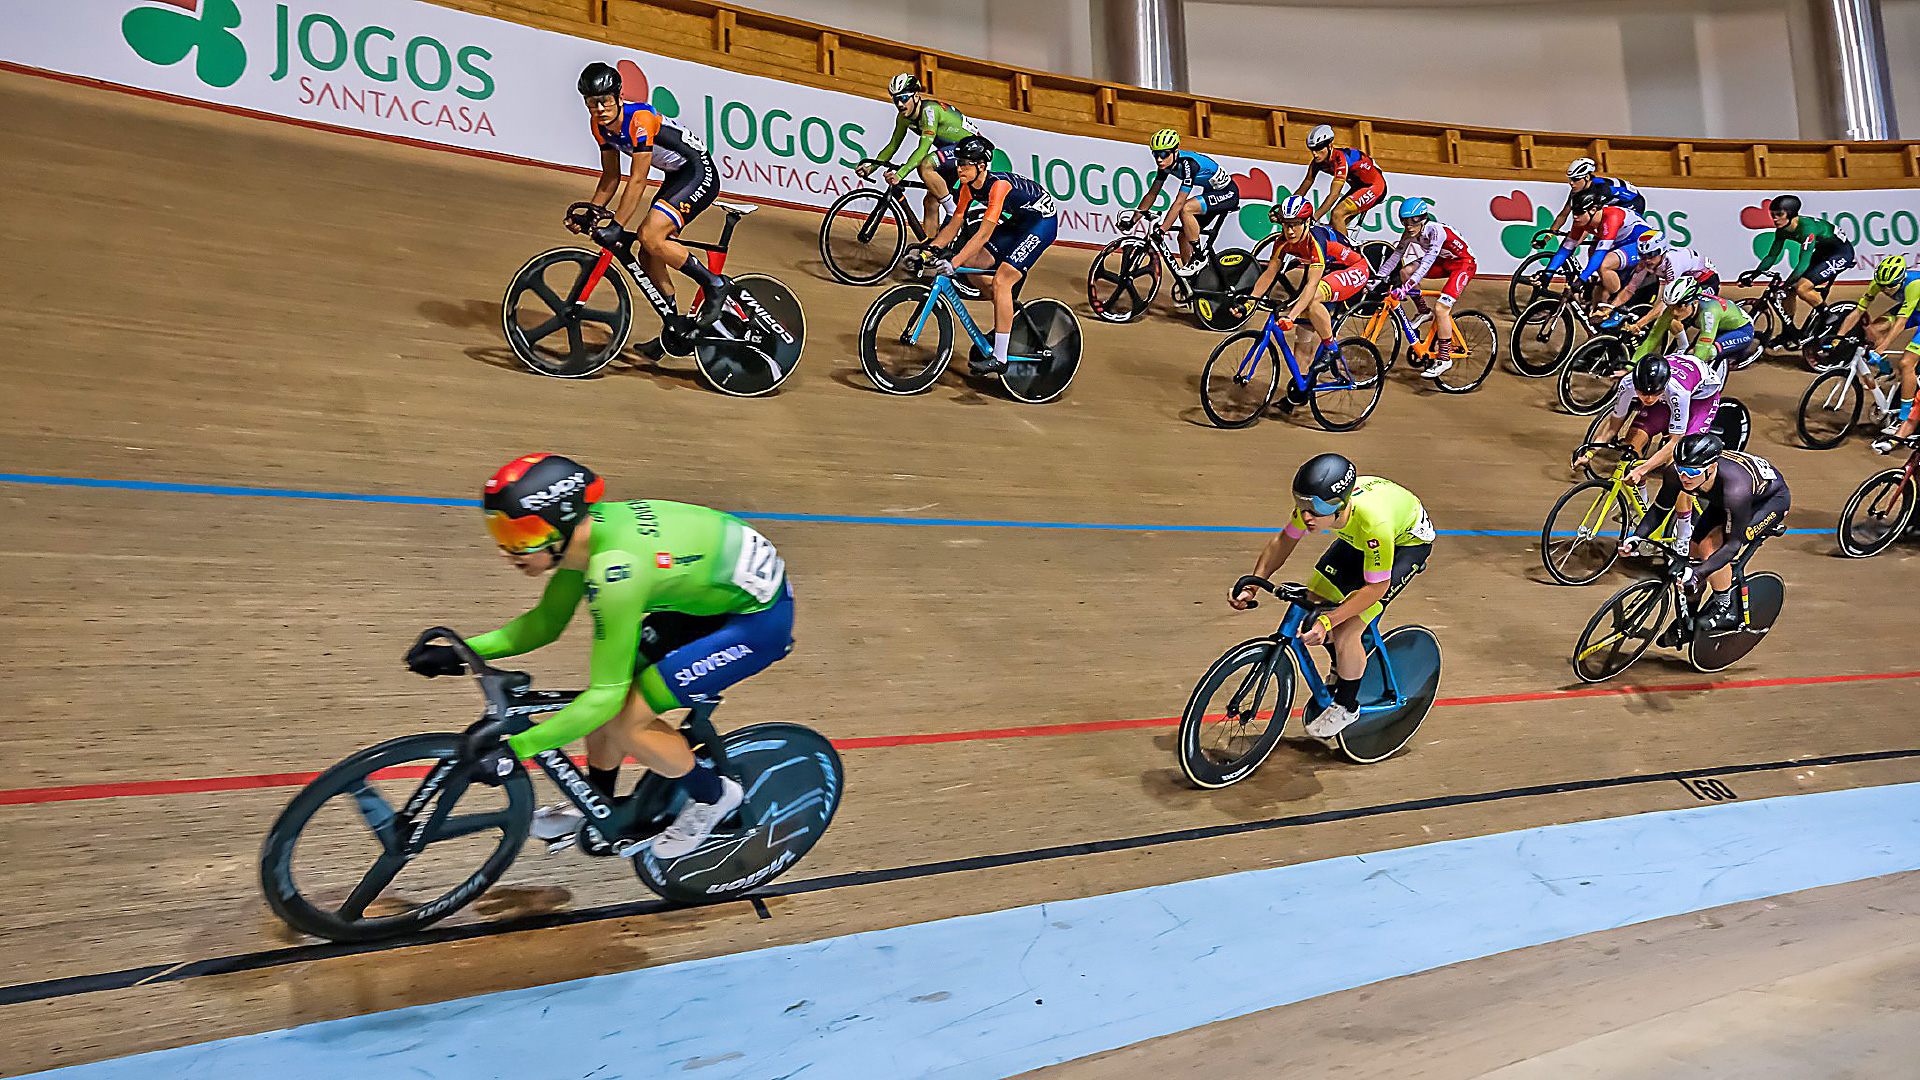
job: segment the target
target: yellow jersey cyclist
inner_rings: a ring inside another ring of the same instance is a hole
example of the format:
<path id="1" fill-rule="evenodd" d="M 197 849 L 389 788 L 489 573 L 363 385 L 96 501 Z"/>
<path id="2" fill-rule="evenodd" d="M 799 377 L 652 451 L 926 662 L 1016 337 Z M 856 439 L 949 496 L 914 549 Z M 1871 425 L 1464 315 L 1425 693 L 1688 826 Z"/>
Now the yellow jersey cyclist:
<path id="1" fill-rule="evenodd" d="M 918 136 L 918 143 L 897 170 L 889 169 L 884 178 L 890 186 L 899 182 L 899 172 L 916 170 L 926 189 L 922 221 L 924 231 L 930 235 L 937 230 L 942 212 L 951 216 L 957 203 L 951 191 L 956 175 L 953 148 L 964 137 L 981 134 L 976 126 L 954 106 L 927 95 L 916 75 L 904 73 L 894 76 L 887 89 L 898 114 L 892 136 L 877 157 L 886 162 L 910 132 Z M 870 176 L 876 165 L 866 162 L 854 170 L 862 179 Z"/>
<path id="2" fill-rule="evenodd" d="M 619 769 L 627 755 L 663 777 L 677 778 L 688 799 L 671 824 L 651 841 L 655 856 L 674 859 L 696 849 L 743 800 L 741 785 L 698 760 L 682 734 L 658 717 L 714 695 L 784 657 L 792 647 L 793 602 L 782 559 L 770 541 L 731 515 L 703 507 L 657 500 L 602 502 L 603 482 L 588 469 L 558 454 L 533 454 L 512 461 L 488 480 L 483 500 L 488 530 L 510 564 L 530 577 L 552 576 L 534 609 L 468 644 L 489 661 L 526 653 L 557 640 L 584 597 L 593 621 L 589 688 L 572 702 L 480 759 L 475 778 L 495 784 L 520 760 L 585 738 L 591 786 L 616 806 L 615 823 L 626 803 L 613 797 Z M 451 645 L 423 644 L 408 652 L 406 666 L 426 677 L 460 674 L 465 668 Z M 578 811 L 568 808 L 540 810 L 532 827 L 535 838 L 554 841 L 572 835 L 583 821 Z"/>
<path id="3" fill-rule="evenodd" d="M 1235 583 L 1228 602 L 1237 611 L 1253 606 L 1256 586 L 1265 585 L 1285 565 L 1305 533 L 1331 530 L 1335 539 L 1317 564 L 1307 583 L 1310 592 L 1334 607 L 1312 618 L 1299 638 L 1307 647 L 1330 643 L 1336 660 L 1331 705 L 1307 723 L 1308 735 L 1329 739 L 1358 719 L 1358 693 L 1367 662 L 1362 632 L 1427 564 L 1436 532 L 1420 500 L 1406 489 L 1379 476 L 1359 476 L 1353 464 L 1340 454 L 1324 453 L 1307 460 L 1296 473 L 1292 486 L 1295 508 L 1285 529 L 1264 546 L 1251 573 Z"/>
<path id="4" fill-rule="evenodd" d="M 1034 180 L 1016 173 L 991 171 L 993 145 L 978 135 L 965 138 L 955 148 L 960 199 L 963 208 L 977 198 L 986 207 L 983 218 L 950 259 L 941 259 L 935 269 L 950 273 L 955 266 L 993 267 L 985 285 L 994 311 L 994 353 L 978 362 L 970 361 L 969 367 L 976 375 L 1004 370 L 1007 363 L 1017 287 L 1058 233 L 1055 203 L 1050 194 Z M 937 250 L 956 243 L 967 216 L 964 212 L 952 214 L 930 243 Z"/>
<path id="5" fill-rule="evenodd" d="M 1911 411 L 1916 390 L 1916 364 L 1920 362 L 1920 337 L 1915 336 L 1916 328 L 1920 328 L 1920 271 L 1909 269 L 1906 259 L 1897 255 L 1884 257 L 1877 266 L 1873 282 L 1860 299 L 1859 305 L 1841 324 L 1839 332 L 1842 337 L 1861 324 L 1871 301 L 1884 293 L 1894 299 L 1894 308 L 1867 325 L 1865 335 L 1869 347 L 1882 357 L 1892 351 L 1901 334 L 1908 338 L 1897 360 L 1900 373 L 1899 405 L 1882 436 L 1873 443 L 1874 449 L 1882 454 L 1891 452 L 1894 442 L 1890 435 L 1902 438 L 1913 435 L 1915 426 Z"/>
<path id="6" fill-rule="evenodd" d="M 623 241 L 624 227 L 644 201 L 650 169 L 659 169 L 663 174 L 650 207 L 638 230 L 640 263 L 654 285 L 671 303 L 675 293 L 671 270 L 677 270 L 699 284 L 705 295 L 698 319 L 709 324 L 723 308 L 730 280 L 712 271 L 676 239 L 682 229 L 710 205 L 719 192 L 719 177 L 714 163 L 698 137 L 643 103 L 622 101 L 621 76 L 613 66 L 598 62 L 587 65 L 576 83 L 590 117 L 591 128 L 601 148 L 601 175 L 591 200 L 595 206 L 606 208 L 622 181 L 622 157 L 631 158 L 631 169 L 611 224 L 594 230 L 594 242 L 611 247 Z M 659 357 L 658 339 L 638 347 L 644 354 Z M 570 218 L 566 226 L 576 233 L 584 230 Z"/>
<path id="7" fill-rule="evenodd" d="M 1118 215 L 1121 229 L 1129 228 L 1137 217 L 1147 214 L 1169 178 L 1179 185 L 1162 220 L 1162 229 L 1170 229 L 1178 222 L 1177 245 L 1182 265 L 1174 269 L 1183 276 L 1195 271 L 1206 253 L 1201 233 L 1209 223 L 1239 208 L 1241 198 L 1229 172 L 1207 155 L 1179 150 L 1180 135 L 1171 128 L 1153 133 L 1148 144 L 1157 167 L 1153 179 L 1137 206 Z"/>
<path id="8" fill-rule="evenodd" d="M 1856 256 L 1853 246 L 1839 235 L 1830 222 L 1801 215 L 1802 201 L 1797 195 L 1783 194 L 1769 201 L 1768 209 L 1776 229 L 1771 246 L 1756 268 L 1740 276 L 1738 284 L 1750 285 L 1755 277 L 1769 269 L 1782 255 L 1789 244 L 1800 247 L 1807 253 L 1801 268 L 1792 272 L 1784 282 L 1789 291 L 1784 304 L 1784 313 L 1790 324 L 1794 321 L 1797 303 L 1803 300 L 1813 309 L 1823 302 L 1820 287 L 1829 284 L 1854 264 Z M 1777 347 L 1794 348 L 1799 344 L 1798 335 L 1807 329 L 1803 325 L 1797 332 L 1783 328 Z"/>

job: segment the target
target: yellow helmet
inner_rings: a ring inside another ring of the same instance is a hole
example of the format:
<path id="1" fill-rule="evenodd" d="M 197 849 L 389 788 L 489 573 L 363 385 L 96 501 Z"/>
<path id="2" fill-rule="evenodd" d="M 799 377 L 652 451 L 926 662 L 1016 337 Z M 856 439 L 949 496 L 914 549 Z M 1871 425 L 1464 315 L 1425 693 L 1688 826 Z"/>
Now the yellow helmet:
<path id="1" fill-rule="evenodd" d="M 1881 288 L 1887 288 L 1897 284 L 1908 271 L 1908 264 L 1904 256 L 1892 255 L 1881 260 L 1877 267 L 1874 280 Z"/>
<path id="2" fill-rule="evenodd" d="M 1175 129 L 1167 128 L 1155 132 L 1150 139 L 1150 149 L 1155 152 L 1163 152 L 1175 150 L 1180 146 L 1180 135 Z"/>

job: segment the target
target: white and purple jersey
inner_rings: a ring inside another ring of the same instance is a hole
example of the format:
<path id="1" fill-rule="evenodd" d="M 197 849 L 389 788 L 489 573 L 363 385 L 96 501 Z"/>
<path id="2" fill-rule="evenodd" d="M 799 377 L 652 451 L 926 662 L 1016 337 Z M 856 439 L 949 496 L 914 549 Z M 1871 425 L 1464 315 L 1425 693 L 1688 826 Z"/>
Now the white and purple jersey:
<path id="1" fill-rule="evenodd" d="M 1699 362 L 1692 354 L 1678 353 L 1665 357 L 1671 371 L 1662 401 L 1667 409 L 1667 435 L 1673 440 L 1700 427 L 1694 423 L 1696 403 L 1712 408 L 1722 389 L 1724 375 Z M 1624 419 L 1638 398 L 1630 371 L 1620 379 L 1611 414 L 1618 419 Z"/>

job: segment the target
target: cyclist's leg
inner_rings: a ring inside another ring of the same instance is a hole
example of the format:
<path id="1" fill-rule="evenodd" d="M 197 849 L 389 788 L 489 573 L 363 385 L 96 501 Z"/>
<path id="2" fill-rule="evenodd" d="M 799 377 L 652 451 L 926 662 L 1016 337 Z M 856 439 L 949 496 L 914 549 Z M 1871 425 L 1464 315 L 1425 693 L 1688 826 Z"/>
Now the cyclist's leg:
<path id="1" fill-rule="evenodd" d="M 1349 236 L 1347 226 L 1351 221 L 1379 203 L 1386 193 L 1385 183 L 1351 187 L 1335 209 L 1334 214 L 1339 216 L 1339 223 L 1334 226 L 1343 237 Z"/>
<path id="2" fill-rule="evenodd" d="M 707 322 L 717 314 L 724 300 L 725 278 L 714 273 L 678 239 L 681 230 L 712 202 L 719 192 L 719 178 L 711 159 L 703 157 L 664 176 L 642 232 L 642 244 L 666 264 L 692 279 L 701 287 L 705 295 L 700 318 Z"/>
<path id="3" fill-rule="evenodd" d="M 1371 278 L 1369 268 L 1363 265 L 1342 268 L 1324 275 L 1320 283 L 1318 301 L 1309 307 L 1310 320 L 1319 339 L 1316 350 L 1332 338 L 1333 332 L 1330 305 L 1348 301 L 1359 294 Z"/>
<path id="4" fill-rule="evenodd" d="M 1429 273 L 1428 277 L 1446 277 L 1446 282 L 1434 306 L 1434 316 L 1436 328 L 1436 341 L 1434 353 L 1435 365 L 1428 373 L 1435 375 L 1442 374 L 1451 363 L 1453 341 L 1455 332 L 1452 314 L 1453 308 L 1478 268 L 1471 258 L 1462 259 L 1437 261 Z"/>
<path id="5" fill-rule="evenodd" d="M 1431 552 L 1431 543 L 1396 547 L 1385 594 L 1362 613 L 1335 626 L 1330 636 L 1335 658 L 1336 679 L 1333 688 L 1336 703 L 1348 709 L 1357 709 L 1359 684 L 1366 667 L 1364 631 L 1371 622 L 1379 617 L 1410 580 L 1425 569 Z M 1335 541 L 1322 557 L 1306 585 L 1316 596 L 1336 605 L 1352 592 L 1368 584 L 1360 551 L 1344 541 Z"/>
<path id="6" fill-rule="evenodd" d="M 954 160 L 952 146 L 939 146 L 924 157 L 917 167 L 918 174 L 926 189 L 923 207 L 923 226 L 928 237 L 936 235 L 944 214 L 951 214 L 955 207 L 948 175 Z"/>

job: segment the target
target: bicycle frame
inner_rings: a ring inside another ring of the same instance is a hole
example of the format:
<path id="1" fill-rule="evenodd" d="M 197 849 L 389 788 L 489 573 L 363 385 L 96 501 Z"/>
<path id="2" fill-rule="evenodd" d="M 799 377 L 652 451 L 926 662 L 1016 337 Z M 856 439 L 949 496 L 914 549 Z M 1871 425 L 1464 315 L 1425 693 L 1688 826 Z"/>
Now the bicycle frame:
<path id="1" fill-rule="evenodd" d="M 977 327 L 964 304 L 958 302 L 958 291 L 950 274 L 935 274 L 928 296 L 919 309 L 904 339 L 916 343 L 936 305 L 942 305 L 958 319 L 960 325 L 974 346 L 982 352 L 991 355 L 993 348 L 993 341 Z M 956 273 L 991 273 L 991 269 L 956 268 Z M 1008 356 L 1009 362 L 1020 360 L 1034 362 L 1045 358 Z"/>
<path id="2" fill-rule="evenodd" d="M 1898 368 L 1882 376 L 1877 376 L 1865 358 L 1866 349 L 1862 348 L 1856 352 L 1850 364 L 1849 374 L 1854 382 L 1870 395 L 1876 410 L 1875 417 L 1876 421 L 1892 415 L 1896 407 L 1895 388 L 1900 378 Z M 1844 397 L 1848 383 L 1841 379 L 1825 403 L 1826 408 L 1835 409 Z"/>
<path id="3" fill-rule="evenodd" d="M 1299 632 L 1309 613 L 1309 608 L 1292 603 L 1273 639 L 1290 651 L 1316 711 L 1332 704 L 1332 693 L 1312 659 L 1309 648 L 1299 641 Z M 1358 708 L 1361 715 L 1395 710 L 1407 703 L 1379 633 L 1377 617 L 1368 623 L 1363 632 L 1363 644 L 1368 651 L 1379 653 L 1386 694 L 1379 702 L 1361 703 Z M 1261 673 L 1261 682 L 1271 675 L 1280 653 L 1277 649 Z"/>
<path id="4" fill-rule="evenodd" d="M 1302 392 L 1331 391 L 1357 389 L 1358 385 L 1350 379 L 1322 384 L 1311 384 L 1299 368 L 1284 333 L 1277 326 L 1278 312 L 1270 312 L 1265 326 L 1260 336 L 1252 342 L 1247 354 L 1236 370 L 1236 378 L 1244 382 L 1252 380 L 1261 350 L 1271 344 L 1276 347 L 1280 356 L 1284 358 L 1290 374 L 1290 386 Z M 1321 352 L 1332 352 L 1337 348 L 1331 338 L 1321 345 Z"/>
<path id="5" fill-rule="evenodd" d="M 1410 354 L 1417 358 L 1424 358 L 1431 354 L 1438 332 L 1438 319 L 1431 320 L 1424 337 L 1417 337 L 1405 312 L 1405 300 L 1395 303 L 1382 303 L 1378 310 L 1368 318 L 1361 335 L 1372 341 L 1390 319 L 1401 340 L 1408 346 Z M 1472 360 L 1472 351 L 1457 336 L 1454 340 L 1454 360 Z M 1423 289 L 1420 294 L 1423 298 L 1434 299 L 1443 295 L 1440 290 Z"/>

